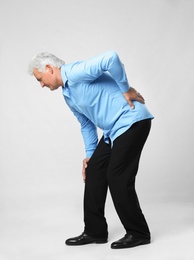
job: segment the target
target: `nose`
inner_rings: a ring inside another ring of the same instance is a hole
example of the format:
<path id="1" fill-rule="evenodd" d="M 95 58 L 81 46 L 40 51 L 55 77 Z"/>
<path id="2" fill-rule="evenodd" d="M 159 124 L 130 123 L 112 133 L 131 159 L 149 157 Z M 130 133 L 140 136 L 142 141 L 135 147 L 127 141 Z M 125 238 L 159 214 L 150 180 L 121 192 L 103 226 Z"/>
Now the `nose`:
<path id="1" fill-rule="evenodd" d="M 42 88 L 46 86 L 45 85 L 43 82 L 40 82 L 40 84 Z"/>

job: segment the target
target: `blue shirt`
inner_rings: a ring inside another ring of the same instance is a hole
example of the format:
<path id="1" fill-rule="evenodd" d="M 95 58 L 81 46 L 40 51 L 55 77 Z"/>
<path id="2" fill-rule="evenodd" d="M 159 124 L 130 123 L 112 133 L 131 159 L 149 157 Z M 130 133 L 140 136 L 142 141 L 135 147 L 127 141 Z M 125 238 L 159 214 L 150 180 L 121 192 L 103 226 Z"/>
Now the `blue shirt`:
<path id="1" fill-rule="evenodd" d="M 133 110 L 129 105 L 122 93 L 127 92 L 130 88 L 123 65 L 118 56 L 114 51 L 108 51 L 89 59 L 68 64 L 64 64 L 61 68 L 61 74 L 64 85 L 62 90 L 66 103 L 77 118 L 81 125 L 81 131 L 84 140 L 86 152 L 86 157 L 91 157 L 96 147 L 98 142 L 97 127 L 103 130 L 105 143 L 111 141 L 111 145 L 115 139 L 131 127 L 136 122 L 146 119 L 153 118 L 152 114 L 148 110 L 144 104 L 134 101 L 135 108 Z"/>

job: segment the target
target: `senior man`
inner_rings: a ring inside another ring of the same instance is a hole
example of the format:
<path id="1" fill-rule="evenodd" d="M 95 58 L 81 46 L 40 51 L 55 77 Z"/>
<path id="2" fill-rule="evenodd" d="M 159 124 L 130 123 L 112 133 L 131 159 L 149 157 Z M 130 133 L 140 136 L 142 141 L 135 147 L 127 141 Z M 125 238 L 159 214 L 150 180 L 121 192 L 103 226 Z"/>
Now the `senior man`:
<path id="1" fill-rule="evenodd" d="M 150 131 L 151 123 L 153 117 L 144 104 L 144 98 L 133 88 L 129 85 L 123 64 L 122 64 L 118 55 L 113 51 L 107 51 L 91 58 L 67 64 L 62 60 L 50 53 L 45 52 L 36 54 L 32 59 L 29 66 L 29 70 L 30 74 L 35 76 L 40 83 L 42 87 L 47 87 L 51 90 L 55 90 L 62 86 L 62 93 L 67 104 L 80 123 L 81 127 L 81 132 L 85 143 L 86 157 L 83 161 L 83 166 L 82 173 L 85 184 L 84 201 L 84 229 L 81 235 L 67 239 L 65 245 L 85 245 L 91 243 L 106 243 L 108 238 L 108 227 L 104 212 L 106 198 L 108 188 L 109 188 L 116 211 L 125 230 L 126 234 L 120 239 L 111 244 L 112 249 L 128 248 L 140 245 L 149 244 L 151 240 L 151 236 L 147 223 L 140 207 L 135 188 L 135 182 L 141 153 Z M 97 128 L 102 129 L 103 133 L 102 137 L 98 142 Z"/>

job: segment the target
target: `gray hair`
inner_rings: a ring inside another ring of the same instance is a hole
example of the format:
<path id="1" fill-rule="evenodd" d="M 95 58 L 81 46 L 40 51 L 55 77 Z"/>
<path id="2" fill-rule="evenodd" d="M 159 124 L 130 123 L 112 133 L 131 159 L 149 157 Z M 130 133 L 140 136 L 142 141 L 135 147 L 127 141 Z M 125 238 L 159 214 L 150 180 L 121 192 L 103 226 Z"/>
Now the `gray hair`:
<path id="1" fill-rule="evenodd" d="M 42 53 L 37 53 L 32 59 L 29 65 L 28 70 L 29 74 L 32 75 L 35 68 L 38 69 L 39 72 L 44 72 L 46 67 L 46 65 L 51 65 L 55 67 L 60 68 L 65 62 L 54 55 L 50 53 L 46 52 L 40 52 Z"/>

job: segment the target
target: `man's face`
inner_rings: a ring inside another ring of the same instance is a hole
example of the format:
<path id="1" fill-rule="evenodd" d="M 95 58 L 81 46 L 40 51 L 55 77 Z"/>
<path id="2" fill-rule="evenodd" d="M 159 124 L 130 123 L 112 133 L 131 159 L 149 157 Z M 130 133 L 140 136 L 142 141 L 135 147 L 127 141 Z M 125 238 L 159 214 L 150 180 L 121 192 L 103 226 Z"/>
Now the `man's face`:
<path id="1" fill-rule="evenodd" d="M 40 82 L 41 87 L 47 87 L 52 91 L 57 89 L 61 86 L 58 81 L 57 79 L 57 75 L 55 70 L 56 69 L 49 65 L 47 65 L 46 68 L 45 72 L 39 72 L 38 69 L 35 68 L 34 71 L 34 75 L 36 79 Z"/>

